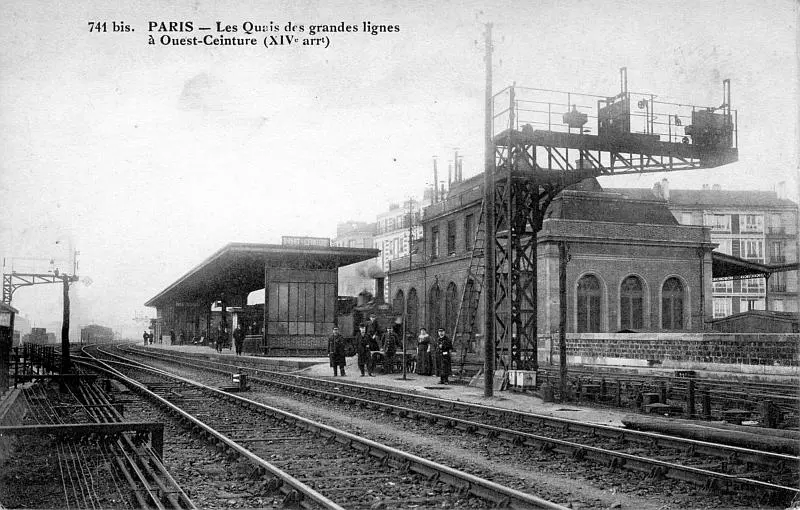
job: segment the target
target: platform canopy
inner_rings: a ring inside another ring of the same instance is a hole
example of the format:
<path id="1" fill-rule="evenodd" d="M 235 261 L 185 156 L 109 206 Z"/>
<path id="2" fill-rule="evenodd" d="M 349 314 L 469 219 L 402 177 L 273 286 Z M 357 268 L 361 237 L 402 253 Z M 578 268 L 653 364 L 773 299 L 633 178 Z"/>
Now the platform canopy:
<path id="1" fill-rule="evenodd" d="M 712 253 L 712 276 L 714 280 L 731 279 L 735 277 L 748 277 L 770 275 L 774 273 L 797 270 L 800 266 L 797 262 L 791 263 L 770 265 L 752 261 L 714 251 Z"/>
<path id="2" fill-rule="evenodd" d="M 379 253 L 378 249 L 243 243 L 230 243 L 216 252 L 144 304 L 150 307 L 159 307 L 168 303 L 201 301 L 209 298 L 214 299 L 221 295 L 245 294 L 265 287 L 265 268 L 334 269 L 377 257 Z"/>

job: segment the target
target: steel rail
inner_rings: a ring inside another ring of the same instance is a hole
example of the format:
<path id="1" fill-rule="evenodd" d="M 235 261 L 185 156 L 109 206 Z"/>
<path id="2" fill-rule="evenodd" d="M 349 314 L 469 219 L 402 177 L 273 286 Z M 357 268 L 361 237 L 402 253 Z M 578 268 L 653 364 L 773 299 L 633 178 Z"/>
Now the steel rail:
<path id="1" fill-rule="evenodd" d="M 192 425 L 192 429 L 200 432 L 204 435 L 212 438 L 257 466 L 261 475 L 268 473 L 277 481 L 271 485 L 285 494 L 287 498 L 294 497 L 293 492 L 301 495 L 309 501 L 333 510 L 344 510 L 343 508 L 274 465 L 262 459 L 224 435 L 219 433 L 198 419 L 148 389 L 145 385 L 127 376 L 110 366 L 107 362 L 98 359 L 94 362 L 104 365 L 90 367 L 101 371 L 123 382 L 127 387 L 163 407 L 180 420 Z M 130 365 L 136 370 L 145 370 L 137 365 Z M 162 372 L 163 376 L 169 375 Z"/>
<path id="2" fill-rule="evenodd" d="M 173 508 L 180 509 L 185 508 L 196 509 L 196 507 L 174 479 L 152 449 L 146 448 L 145 452 L 140 452 L 138 447 L 133 443 L 128 434 L 122 434 L 120 439 L 116 442 L 119 449 L 125 456 L 129 463 L 133 462 L 132 468 L 136 469 L 135 465 L 139 465 L 149 477 L 141 479 L 143 486 L 148 487 L 148 491 L 154 499 L 161 499 L 160 494 L 154 494 L 150 488 L 147 480 L 153 480 L 162 494 L 166 496 Z M 108 400 L 94 386 L 80 390 L 88 401 L 99 402 L 98 406 L 94 409 L 95 418 L 100 422 L 124 422 L 123 418 Z M 128 452 L 135 454 L 135 458 L 131 458 Z M 155 501 L 156 505 L 160 505 L 160 501 Z M 90 389 L 92 394 L 88 394 Z M 143 458 L 147 459 L 146 463 Z"/>
<path id="3" fill-rule="evenodd" d="M 160 510 L 165 508 L 157 494 L 152 489 L 145 474 L 139 469 L 134 459 L 131 458 L 122 442 L 118 438 L 115 443 L 116 449 L 115 457 L 118 467 L 124 471 L 123 475 L 131 484 L 131 490 L 135 493 L 141 494 L 144 493 L 145 501 L 150 501 L 156 508 Z M 89 413 L 91 418 L 96 422 L 100 422 L 97 416 Z M 126 439 L 128 435 L 123 435 Z M 175 506 L 177 509 L 181 506 Z"/>
<path id="4" fill-rule="evenodd" d="M 554 448 L 563 448 L 562 452 L 584 457 L 589 453 L 598 460 L 605 460 L 607 465 L 622 467 L 629 466 L 633 469 L 648 472 L 655 476 L 662 476 L 685 481 L 701 482 L 704 486 L 711 487 L 716 483 L 723 482 L 732 487 L 745 487 L 792 497 L 800 495 L 800 489 L 760 481 L 642 457 L 512 430 L 380 402 L 314 389 L 321 394 L 330 398 L 390 409 L 400 414 L 427 415 L 432 419 L 458 424 L 466 430 L 486 430 L 516 443 L 535 445 L 549 444 Z M 249 381 L 267 384 L 275 384 L 294 392 L 302 391 L 297 386 L 298 379 L 316 385 L 347 387 L 362 393 L 367 392 L 380 393 L 403 399 L 422 400 L 434 403 L 438 406 L 476 410 L 514 416 L 523 421 L 537 421 L 541 424 L 543 419 L 575 431 L 593 434 L 603 430 L 603 436 L 615 439 L 629 439 L 634 437 L 641 441 L 662 443 L 667 442 L 670 446 L 697 451 L 727 459 L 737 457 L 761 464 L 798 464 L 800 457 L 755 450 L 745 448 L 659 434 L 584 423 L 572 420 L 510 410 L 491 406 L 472 404 L 390 390 L 369 387 L 343 382 L 334 383 L 314 378 L 262 370 L 257 370 L 282 379 L 291 379 L 291 382 L 278 383 L 251 376 Z M 228 374 L 225 370 L 198 365 L 194 367 Z"/>
<path id="5" fill-rule="evenodd" d="M 255 372 L 262 372 L 279 379 L 286 379 L 285 387 L 298 391 L 297 382 L 305 382 L 317 386 L 345 387 L 357 393 L 373 392 L 394 399 L 424 401 L 440 407 L 459 408 L 463 410 L 508 417 L 524 422 L 540 424 L 559 429 L 604 436 L 613 439 L 625 439 L 651 444 L 656 441 L 673 448 L 693 448 L 698 451 L 725 459 L 735 456 L 751 462 L 763 464 L 773 464 L 777 462 L 800 463 L 800 457 L 784 454 L 751 449 L 735 446 L 667 435 L 644 431 L 639 431 L 605 425 L 588 423 L 575 420 L 481 404 L 458 401 L 388 389 L 362 385 L 341 381 L 332 382 L 312 377 L 260 369 L 234 367 L 238 370 L 249 370 Z M 250 381 L 259 382 L 259 378 L 250 373 Z M 174 357 L 178 362 L 183 362 L 186 358 Z M 260 380 L 266 384 L 274 384 L 274 381 Z M 212 369 L 222 373 L 230 373 L 221 369 Z M 196 365 L 197 368 L 211 368 L 201 365 Z M 217 362 L 209 361 L 208 363 L 224 364 Z M 158 359 L 162 357 L 148 354 Z M 346 395 L 336 394 L 342 398 Z"/>
<path id="6" fill-rule="evenodd" d="M 438 476 L 439 480 L 466 492 L 499 505 L 515 508 L 527 508 L 564 509 L 565 507 L 540 498 L 496 483 L 376 442 L 265 404 L 220 390 L 185 378 L 156 369 L 162 375 L 226 399 L 238 402 L 251 409 L 256 409 L 285 420 L 290 420 L 306 429 L 331 438 L 341 443 L 392 463 L 397 467 L 403 467 L 429 478 Z M 226 444 L 235 445 L 236 449 L 247 450 L 224 436 Z"/>

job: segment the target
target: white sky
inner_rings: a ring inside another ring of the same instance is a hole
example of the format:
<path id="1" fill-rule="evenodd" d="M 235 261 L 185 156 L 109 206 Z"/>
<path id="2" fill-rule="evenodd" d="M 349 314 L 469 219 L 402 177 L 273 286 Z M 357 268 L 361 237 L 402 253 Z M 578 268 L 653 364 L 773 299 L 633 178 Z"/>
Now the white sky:
<path id="1" fill-rule="evenodd" d="M 722 79 L 731 78 L 733 108 L 738 109 L 740 162 L 719 169 L 668 174 L 672 189 L 718 183 L 727 189 L 770 189 L 785 180 L 795 201 L 798 187 L 797 3 L 791 0 L 553 0 L 490 2 L 229 2 L 209 1 L 140 2 L 5 0 L 0 25 L 0 252 L 7 257 L 65 257 L 70 242 L 80 251 L 80 274 L 92 278 L 92 286 L 76 285 L 73 295 L 79 320 L 139 331 L 131 319 L 147 300 L 227 242 L 279 242 L 281 235 L 334 236 L 337 221 L 372 219 L 391 202 L 419 195 L 432 177 L 432 155 L 439 155 L 441 176 L 456 146 L 463 155 L 466 178 L 482 169 L 484 97 L 483 22 L 494 22 L 495 47 L 494 90 L 512 84 L 612 95 L 619 91 L 619 67 L 628 66 L 629 89 L 654 93 L 668 101 L 706 105 L 722 103 Z M 331 48 L 164 47 L 147 45 L 147 21 L 194 21 L 195 27 L 241 23 L 360 24 L 363 20 L 400 26 L 400 34 L 331 34 Z M 13 304 L 40 325 L 59 323 L 61 292 L 52 285 L 17 290 Z M 88 21 L 116 21 L 132 25 L 134 33 L 88 33 Z M 600 180 L 602 185 L 649 187 L 666 174 Z"/>

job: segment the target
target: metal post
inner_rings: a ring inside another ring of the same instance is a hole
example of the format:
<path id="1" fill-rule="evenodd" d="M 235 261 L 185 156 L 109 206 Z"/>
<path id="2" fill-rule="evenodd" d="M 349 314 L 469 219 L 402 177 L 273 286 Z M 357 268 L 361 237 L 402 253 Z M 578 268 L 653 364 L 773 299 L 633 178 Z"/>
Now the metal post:
<path id="1" fill-rule="evenodd" d="M 711 419 L 711 398 L 709 390 L 705 389 L 707 390 L 703 390 L 702 399 L 702 411 L 704 419 Z"/>
<path id="2" fill-rule="evenodd" d="M 402 333 L 403 337 L 402 342 L 403 353 L 402 362 L 402 379 L 405 380 L 407 379 L 407 370 L 406 347 L 406 336 L 407 332 L 406 325 L 406 319 L 407 317 L 404 310 L 402 317 L 403 317 L 403 324 Z"/>
<path id="3" fill-rule="evenodd" d="M 67 275 L 62 275 L 63 289 L 63 312 L 62 331 L 61 335 L 62 339 L 62 353 L 61 374 L 64 375 L 70 372 L 70 357 L 69 332 L 70 310 L 69 287 L 70 277 Z"/>
<path id="4" fill-rule="evenodd" d="M 495 264 L 494 247 L 496 234 L 495 229 L 494 178 L 494 146 L 492 138 L 492 42 L 492 23 L 486 23 L 486 52 L 485 57 L 486 73 L 485 96 L 485 160 L 484 177 L 485 237 L 485 246 L 484 250 L 485 262 L 484 288 L 485 292 L 484 301 L 485 342 L 484 349 L 484 397 L 493 397 L 493 387 L 495 354 L 494 350 L 495 334 L 494 322 L 495 284 Z"/>
<path id="5" fill-rule="evenodd" d="M 687 413 L 689 418 L 694 418 L 696 413 L 695 402 L 695 382 L 692 378 L 688 380 L 687 397 Z"/>
<path id="6" fill-rule="evenodd" d="M 566 241 L 560 241 L 559 244 L 559 359 L 560 381 L 560 389 L 562 401 L 566 401 L 567 393 L 566 339 L 567 315 L 566 280 L 567 248 Z"/>
<path id="7" fill-rule="evenodd" d="M 17 388 L 19 373 L 19 348 L 15 346 L 14 351 L 15 358 L 14 375 L 14 388 Z"/>

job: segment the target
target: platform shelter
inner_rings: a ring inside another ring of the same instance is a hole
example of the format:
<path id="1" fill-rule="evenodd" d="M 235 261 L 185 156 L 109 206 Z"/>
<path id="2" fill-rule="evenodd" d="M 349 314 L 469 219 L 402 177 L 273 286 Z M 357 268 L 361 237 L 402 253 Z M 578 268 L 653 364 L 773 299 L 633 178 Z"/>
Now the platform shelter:
<path id="1" fill-rule="evenodd" d="M 327 238 L 284 237 L 282 244 L 231 243 L 223 247 L 148 301 L 144 306 L 155 307 L 157 312 L 155 331 L 157 343 L 179 342 L 182 338 L 185 344 L 202 337 L 206 345 L 218 341 L 223 334 L 229 343 L 233 331 L 238 325 L 247 336 L 245 349 L 250 353 L 287 354 L 309 354 L 322 352 L 336 320 L 337 282 L 338 268 L 378 256 L 378 249 L 332 247 Z M 249 295 L 257 290 L 263 292 L 263 304 L 247 305 Z"/>

